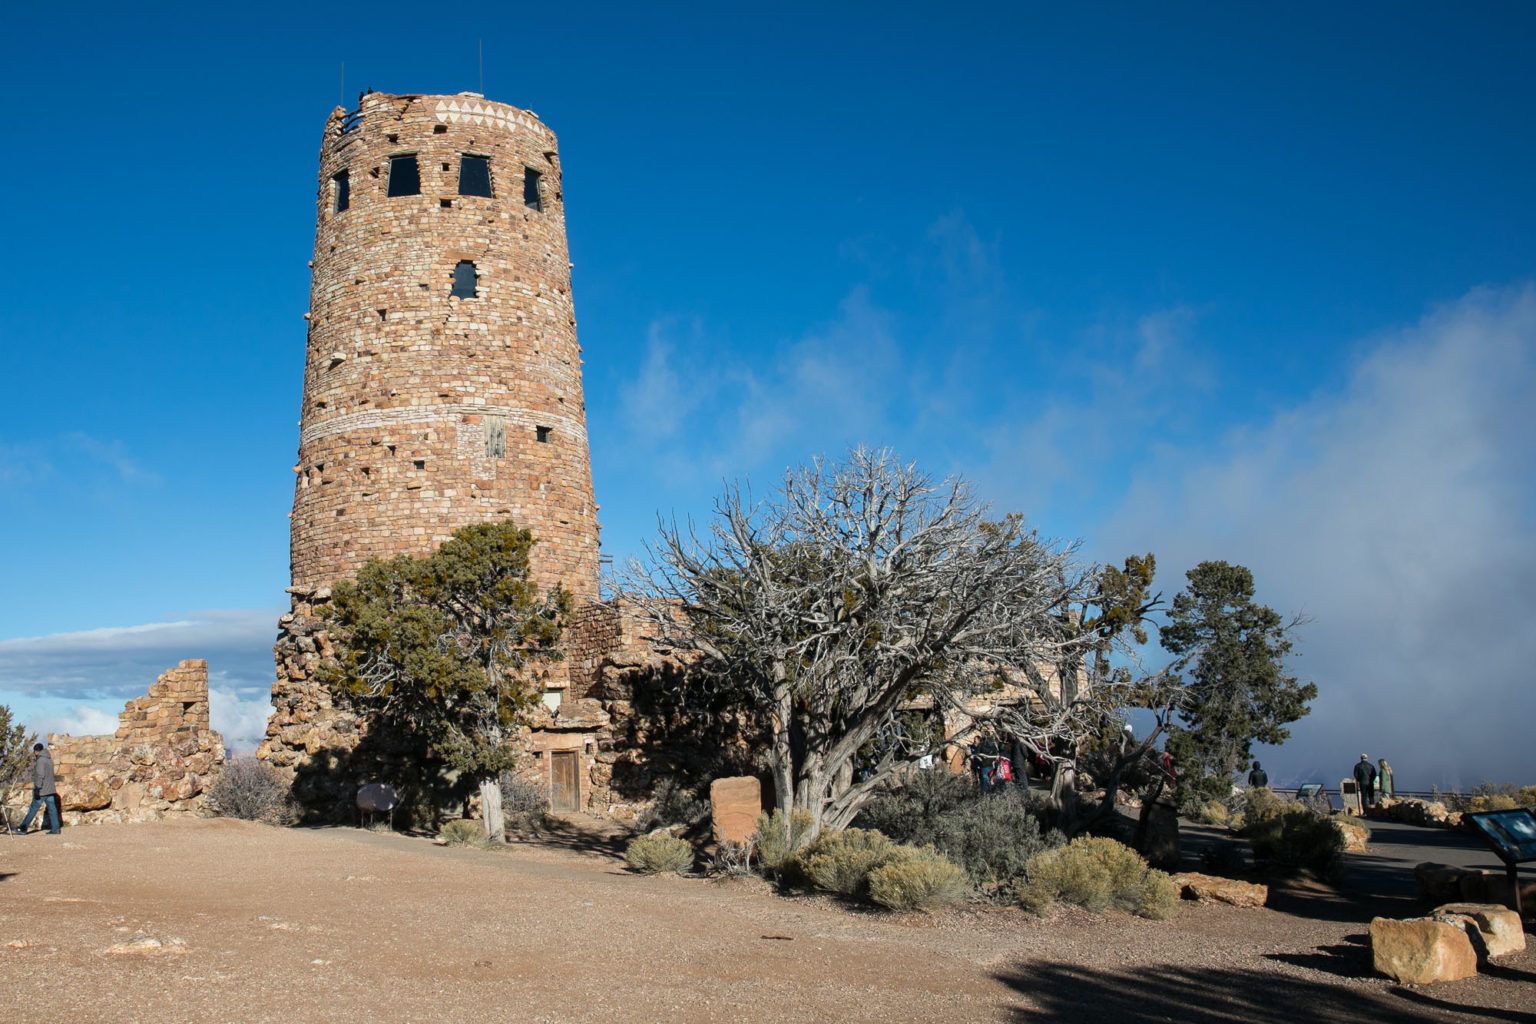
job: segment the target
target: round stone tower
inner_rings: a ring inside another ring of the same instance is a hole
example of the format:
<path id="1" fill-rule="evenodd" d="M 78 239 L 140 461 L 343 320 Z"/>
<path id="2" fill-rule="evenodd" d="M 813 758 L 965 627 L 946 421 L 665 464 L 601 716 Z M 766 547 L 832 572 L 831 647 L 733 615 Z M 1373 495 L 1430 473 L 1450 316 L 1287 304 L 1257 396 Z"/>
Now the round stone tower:
<path id="1" fill-rule="evenodd" d="M 554 134 L 532 114 L 467 93 L 451 96 L 369 94 L 352 114 L 338 107 L 327 121 L 323 140 L 296 488 L 291 523 L 291 571 L 295 592 L 308 592 L 351 574 L 370 558 L 426 553 L 467 523 L 506 518 L 534 532 L 533 571 L 540 583 L 563 583 L 579 601 L 599 598 L 598 536 L 564 222 L 560 164 Z"/>

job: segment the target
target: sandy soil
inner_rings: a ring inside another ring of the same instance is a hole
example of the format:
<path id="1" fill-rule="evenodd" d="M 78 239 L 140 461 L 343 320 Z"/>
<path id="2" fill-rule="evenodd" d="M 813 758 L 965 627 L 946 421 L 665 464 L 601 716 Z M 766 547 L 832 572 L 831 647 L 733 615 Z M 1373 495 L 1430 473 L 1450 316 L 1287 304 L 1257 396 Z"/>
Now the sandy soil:
<path id="1" fill-rule="evenodd" d="M 1372 910 L 1325 890 L 1284 893 L 1280 912 L 1186 905 L 1171 923 L 1060 911 L 1043 918 L 997 909 L 905 917 L 853 910 L 821 898 L 776 896 L 759 882 L 633 877 L 599 843 L 569 832 L 553 844 L 486 852 L 354 829 L 280 830 L 228 819 L 70 829 L 62 836 L 0 837 L 0 988 L 7 1003 L 46 1020 L 80 1022 L 309 1021 L 764 1021 L 1137 1021 L 1222 1022 L 1536 1020 L 1536 946 L 1471 981 L 1410 991 L 1370 977 L 1363 926 Z"/>

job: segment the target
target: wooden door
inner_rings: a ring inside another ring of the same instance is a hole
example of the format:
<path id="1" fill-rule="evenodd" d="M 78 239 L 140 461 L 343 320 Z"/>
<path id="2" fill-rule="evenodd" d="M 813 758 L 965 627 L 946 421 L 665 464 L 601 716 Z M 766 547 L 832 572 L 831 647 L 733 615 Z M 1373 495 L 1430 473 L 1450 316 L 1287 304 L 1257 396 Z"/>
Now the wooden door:
<path id="1" fill-rule="evenodd" d="M 578 753 L 574 751 L 556 751 L 551 753 L 551 807 L 553 811 L 560 812 L 578 811 L 580 807 L 580 799 L 578 775 Z"/>

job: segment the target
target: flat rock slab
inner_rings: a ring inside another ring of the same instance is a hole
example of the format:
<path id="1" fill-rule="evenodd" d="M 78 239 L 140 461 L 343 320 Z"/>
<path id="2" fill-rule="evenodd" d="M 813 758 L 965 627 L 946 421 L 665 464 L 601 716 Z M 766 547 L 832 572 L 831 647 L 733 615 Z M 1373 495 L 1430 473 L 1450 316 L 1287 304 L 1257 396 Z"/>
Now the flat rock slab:
<path id="1" fill-rule="evenodd" d="M 1186 872 L 1173 875 L 1172 881 L 1183 899 L 1220 902 L 1239 907 L 1262 907 L 1267 903 L 1268 887 L 1262 884 L 1252 883 L 1194 872 Z"/>
<path id="2" fill-rule="evenodd" d="M 1521 920 L 1513 910 L 1501 905 L 1481 903 L 1449 903 L 1436 908 L 1434 916 L 1438 918 L 1453 918 L 1464 921 L 1477 929 L 1482 938 L 1488 957 L 1493 958 L 1523 951 L 1527 945 Z"/>
<path id="3" fill-rule="evenodd" d="M 718 843 L 744 843 L 750 840 L 756 831 L 756 820 L 761 811 L 761 784 L 756 777 L 728 777 L 714 780 L 709 787 L 714 840 Z"/>
<path id="4" fill-rule="evenodd" d="M 1370 930 L 1373 964 L 1376 971 L 1401 983 L 1418 985 L 1461 980 L 1477 975 L 1477 954 L 1465 926 L 1453 921 L 1432 917 L 1398 920 L 1378 917 L 1372 920 Z"/>

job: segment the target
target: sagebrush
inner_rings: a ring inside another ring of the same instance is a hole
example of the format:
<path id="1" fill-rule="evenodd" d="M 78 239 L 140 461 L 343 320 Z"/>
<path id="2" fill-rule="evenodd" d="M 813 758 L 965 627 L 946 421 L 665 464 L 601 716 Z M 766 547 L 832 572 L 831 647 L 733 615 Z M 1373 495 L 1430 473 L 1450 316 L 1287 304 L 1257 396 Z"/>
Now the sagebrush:
<path id="1" fill-rule="evenodd" d="M 1168 896 L 1173 883 L 1162 884 L 1167 877 L 1160 872 L 1155 875 L 1140 854 L 1115 840 L 1103 837 L 1084 836 L 1073 840 L 1066 846 L 1039 854 L 1027 865 L 1024 878 L 1014 885 L 1017 901 L 1028 910 L 1040 912 L 1059 900 L 1095 912 L 1116 908 L 1149 917 L 1166 916 L 1173 908 Z"/>
<path id="2" fill-rule="evenodd" d="M 656 786 L 652 793 L 650 804 L 635 822 L 637 831 L 648 832 L 657 828 L 678 825 L 692 826 L 710 814 L 710 802 L 671 779 L 665 779 Z"/>
<path id="3" fill-rule="evenodd" d="M 1256 790 L 1249 793 L 1239 834 L 1248 840 L 1256 858 L 1282 867 L 1308 869 L 1324 876 L 1337 872 L 1345 847 L 1345 838 L 1329 817 L 1320 814 L 1303 804 L 1280 800 L 1265 790 Z"/>
<path id="4" fill-rule="evenodd" d="M 919 772 L 900 788 L 872 800 L 859 817 L 858 825 L 877 830 L 899 843 L 933 847 L 966 871 L 971 883 L 984 891 L 1000 890 L 1022 876 L 1029 860 L 1040 852 L 1060 846 L 1066 839 L 1058 832 L 1041 828 L 1041 809 L 1030 795 L 1014 788 L 979 797 L 967 781 L 946 771 Z"/>
<path id="5" fill-rule="evenodd" d="M 824 832 L 798 856 L 800 868 L 806 878 L 819 889 L 843 896 L 861 897 L 867 894 L 867 883 L 871 873 L 895 858 L 903 856 L 904 849 L 879 831 L 851 828 L 842 831 Z"/>
<path id="6" fill-rule="evenodd" d="M 508 772 L 502 775 L 500 781 L 503 817 L 507 829 L 522 832 L 537 832 L 545 825 L 548 815 L 548 799 L 545 787 L 540 783 Z"/>
<path id="7" fill-rule="evenodd" d="M 293 824 L 297 819 L 297 807 L 287 782 L 275 768 L 252 756 L 242 756 L 229 759 L 208 790 L 207 806 L 216 815 L 284 826 Z"/>
<path id="8" fill-rule="evenodd" d="M 483 824 L 480 820 L 464 819 L 455 819 L 442 824 L 438 834 L 450 846 L 467 846 L 483 849 L 491 849 L 501 844 L 487 835 Z"/>
<path id="9" fill-rule="evenodd" d="M 972 886 L 966 872 L 941 854 L 929 848 L 898 847 L 912 852 L 889 861 L 868 874 L 867 886 L 870 899 L 886 908 L 900 911 L 929 910 L 959 902 L 969 895 Z"/>
<path id="10" fill-rule="evenodd" d="M 786 819 L 782 811 L 776 809 L 770 814 L 760 814 L 757 820 L 757 827 L 752 840 L 760 869 L 769 876 L 782 880 L 793 865 L 796 852 L 800 849 L 813 823 L 809 812 L 796 810 Z"/>
<path id="11" fill-rule="evenodd" d="M 628 844 L 624 854 L 626 862 L 631 869 L 643 874 L 684 873 L 692 869 L 694 862 L 694 851 L 692 845 L 685 840 L 663 835 L 637 837 Z"/>

